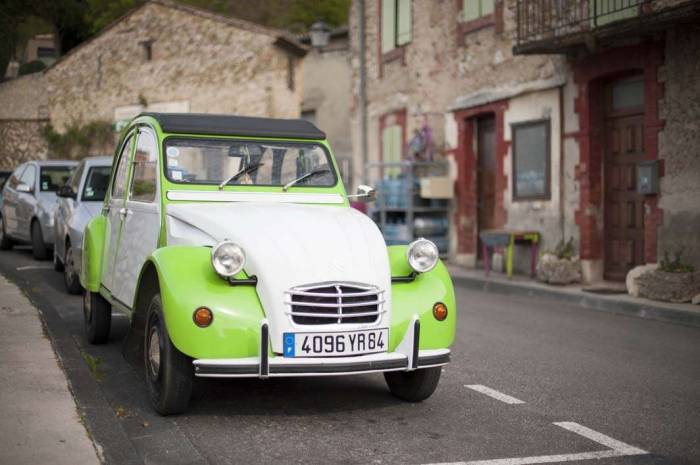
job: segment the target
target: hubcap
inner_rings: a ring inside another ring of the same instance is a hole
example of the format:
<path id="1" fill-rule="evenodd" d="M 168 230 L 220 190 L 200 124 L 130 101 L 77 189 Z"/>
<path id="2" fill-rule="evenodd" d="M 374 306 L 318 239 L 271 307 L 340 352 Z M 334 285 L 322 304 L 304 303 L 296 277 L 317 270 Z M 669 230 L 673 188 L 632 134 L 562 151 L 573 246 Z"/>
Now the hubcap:
<path id="1" fill-rule="evenodd" d="M 160 363 L 160 341 L 158 329 L 154 325 L 151 329 L 149 337 L 148 358 L 150 371 L 153 378 L 156 379 L 158 378 Z"/>
<path id="2" fill-rule="evenodd" d="M 71 283 L 73 282 L 74 266 L 72 248 L 68 248 L 65 258 L 64 263 L 65 271 L 67 280 Z"/>

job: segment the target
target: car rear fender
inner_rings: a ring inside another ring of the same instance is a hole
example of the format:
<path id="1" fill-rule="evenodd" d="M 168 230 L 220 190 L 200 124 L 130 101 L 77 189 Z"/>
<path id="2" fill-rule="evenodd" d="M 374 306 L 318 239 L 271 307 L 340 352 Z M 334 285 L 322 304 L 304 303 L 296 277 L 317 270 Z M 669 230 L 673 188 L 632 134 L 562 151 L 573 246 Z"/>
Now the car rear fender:
<path id="1" fill-rule="evenodd" d="M 89 221 L 85 228 L 83 240 L 83 251 L 81 259 L 80 283 L 87 290 L 93 292 L 99 292 L 101 281 L 102 263 L 104 254 L 105 242 L 106 217 L 102 215 L 98 215 Z"/>

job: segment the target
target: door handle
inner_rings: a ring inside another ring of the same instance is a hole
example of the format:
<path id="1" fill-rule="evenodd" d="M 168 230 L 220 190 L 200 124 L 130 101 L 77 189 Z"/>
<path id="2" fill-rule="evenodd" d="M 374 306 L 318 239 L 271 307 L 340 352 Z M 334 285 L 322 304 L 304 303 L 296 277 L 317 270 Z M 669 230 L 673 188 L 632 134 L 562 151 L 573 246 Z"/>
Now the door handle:
<path id="1" fill-rule="evenodd" d="M 121 208 L 119 211 L 120 218 L 123 220 L 124 220 L 133 213 L 132 212 L 132 211 L 126 208 Z"/>

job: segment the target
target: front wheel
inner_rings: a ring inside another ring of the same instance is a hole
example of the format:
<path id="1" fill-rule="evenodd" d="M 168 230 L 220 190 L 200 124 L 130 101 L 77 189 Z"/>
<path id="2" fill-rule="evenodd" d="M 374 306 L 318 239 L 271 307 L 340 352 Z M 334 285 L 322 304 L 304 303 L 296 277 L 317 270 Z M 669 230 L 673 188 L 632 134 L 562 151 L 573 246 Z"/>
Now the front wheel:
<path id="1" fill-rule="evenodd" d="M 74 250 L 69 244 L 67 248 L 64 260 L 64 281 L 67 291 L 71 294 L 80 294 L 82 290 L 78 275 L 76 271 L 75 263 Z"/>
<path id="2" fill-rule="evenodd" d="M 193 376 L 192 360 L 177 349 L 170 340 L 164 320 L 160 295 L 156 294 L 151 300 L 147 314 L 144 347 L 144 359 L 147 383 L 153 408 L 161 415 L 170 415 L 184 412 L 188 406 L 192 390 Z"/>
<path id="3" fill-rule="evenodd" d="M 33 221 L 31 228 L 32 252 L 35 260 L 46 260 L 48 257 L 49 251 L 44 242 L 43 236 L 40 225 L 38 221 Z"/>
<path id="4" fill-rule="evenodd" d="M 83 303 L 84 323 L 87 339 L 90 344 L 102 344 L 108 342 L 111 323 L 111 306 L 107 300 L 99 294 L 86 290 L 83 299 Z"/>
<path id="5" fill-rule="evenodd" d="M 432 367 L 406 372 L 385 372 L 384 376 L 389 389 L 394 396 L 400 399 L 411 402 L 420 402 L 430 397 L 434 392 L 438 385 L 442 369 L 441 367 Z"/>

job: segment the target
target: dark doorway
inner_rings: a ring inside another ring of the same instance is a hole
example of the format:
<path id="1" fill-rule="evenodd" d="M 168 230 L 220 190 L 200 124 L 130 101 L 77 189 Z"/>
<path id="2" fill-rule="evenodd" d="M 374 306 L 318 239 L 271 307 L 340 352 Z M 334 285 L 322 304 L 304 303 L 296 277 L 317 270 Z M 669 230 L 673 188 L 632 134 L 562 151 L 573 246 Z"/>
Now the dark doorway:
<path id="1" fill-rule="evenodd" d="M 605 279 L 619 281 L 624 280 L 628 271 L 633 267 L 644 263 L 644 196 L 637 193 L 637 164 L 644 159 L 644 81 L 640 75 L 630 78 L 616 81 L 606 86 L 605 93 L 604 150 L 605 228 L 604 242 L 605 246 L 604 275 Z"/>
<path id="2" fill-rule="evenodd" d="M 493 115 L 477 118 L 477 211 L 478 231 L 487 230 L 496 228 L 495 216 L 496 198 L 496 160 L 495 119 Z M 479 256 L 481 253 L 481 246 L 479 241 L 477 249 Z"/>

